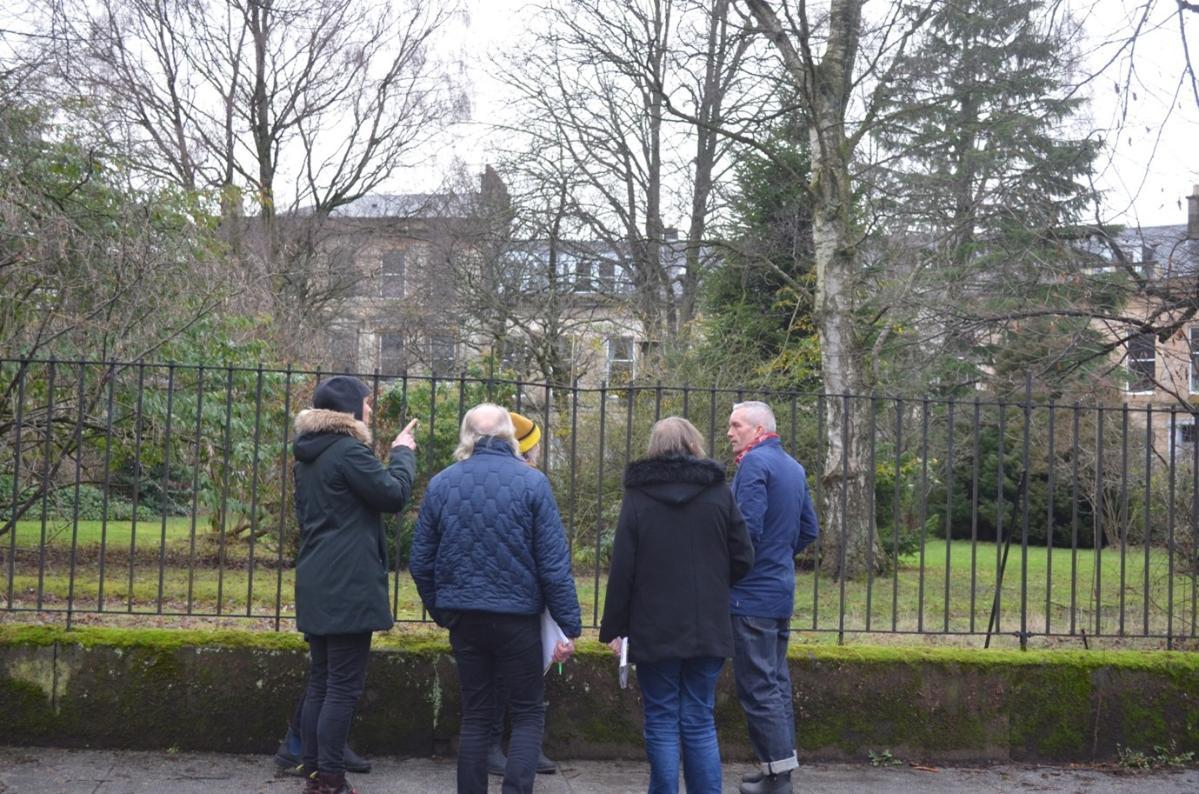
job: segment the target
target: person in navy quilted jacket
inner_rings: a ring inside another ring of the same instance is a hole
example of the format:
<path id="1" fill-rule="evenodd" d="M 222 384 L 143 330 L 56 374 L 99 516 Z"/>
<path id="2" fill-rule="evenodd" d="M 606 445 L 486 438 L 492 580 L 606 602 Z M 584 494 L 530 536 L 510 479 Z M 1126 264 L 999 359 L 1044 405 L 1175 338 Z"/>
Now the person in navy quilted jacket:
<path id="1" fill-rule="evenodd" d="M 469 410 L 463 418 L 455 463 L 433 477 L 425 493 L 413 539 L 409 568 L 426 609 L 438 625 L 449 628 L 461 688 L 462 720 L 457 768 L 459 793 L 487 792 L 487 755 L 496 696 L 494 681 L 497 675 L 505 682 L 512 728 L 503 785 L 504 792 L 532 792 L 542 736 L 544 716 L 540 616 L 545 608 L 571 640 L 581 634 L 581 615 L 561 519 L 546 476 L 520 459 L 512 421 L 506 409 L 486 402 Z M 574 650 L 569 639 L 555 648 L 554 661 L 564 661 Z"/>

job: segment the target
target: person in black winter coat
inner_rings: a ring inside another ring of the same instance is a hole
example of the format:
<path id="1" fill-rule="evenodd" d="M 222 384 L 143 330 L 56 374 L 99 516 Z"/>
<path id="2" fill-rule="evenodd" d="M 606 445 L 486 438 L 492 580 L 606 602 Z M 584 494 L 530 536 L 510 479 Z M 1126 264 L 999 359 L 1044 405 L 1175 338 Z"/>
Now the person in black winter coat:
<path id="1" fill-rule="evenodd" d="M 688 793 L 721 792 L 721 766 L 713 712 L 716 680 L 725 659 L 733 653 L 728 589 L 753 566 L 753 550 L 744 522 L 725 479 L 723 467 L 704 456 L 702 436 L 689 421 L 680 417 L 667 417 L 653 426 L 647 457 L 628 465 L 599 638 L 619 654 L 622 641 L 628 641 L 628 659 L 636 665 L 644 705 L 646 752 L 651 765 L 650 794 L 678 791 L 679 751 L 682 744 L 684 776 Z"/>
<path id="2" fill-rule="evenodd" d="M 355 707 L 363 688 L 372 632 L 390 629 L 394 624 L 388 598 L 385 536 L 381 514 L 399 512 L 410 498 L 415 468 L 413 421 L 392 442 L 389 466 L 384 467 L 370 449 L 370 390 L 360 379 L 338 375 L 317 386 L 312 409 L 302 411 L 296 418 L 294 498 L 300 533 L 295 586 L 297 629 L 305 634 L 310 650 L 309 684 L 302 712 L 303 765 L 310 793 L 345 794 L 352 791 L 345 781 L 344 749 Z"/>

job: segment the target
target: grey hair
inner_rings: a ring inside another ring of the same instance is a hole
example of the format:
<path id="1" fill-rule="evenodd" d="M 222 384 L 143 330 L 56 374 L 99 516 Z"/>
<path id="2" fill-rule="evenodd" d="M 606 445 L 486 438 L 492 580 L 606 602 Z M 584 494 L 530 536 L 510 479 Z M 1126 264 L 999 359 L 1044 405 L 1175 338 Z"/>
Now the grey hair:
<path id="1" fill-rule="evenodd" d="M 467 459 L 472 455 L 479 440 L 486 437 L 493 437 L 506 442 L 514 454 L 519 457 L 519 447 L 515 435 L 515 429 L 507 410 L 493 403 L 482 403 L 467 411 L 463 417 L 460 430 L 460 442 L 453 454 L 454 459 L 460 461 Z"/>
<path id="2" fill-rule="evenodd" d="M 648 446 L 647 457 L 652 458 L 675 456 L 679 457 L 688 456 L 703 457 L 704 447 L 702 435 L 685 417 L 670 416 L 660 420 L 653 426 Z"/>
<path id="3" fill-rule="evenodd" d="M 733 404 L 733 411 L 741 411 L 745 419 L 753 425 L 763 427 L 766 432 L 775 433 L 777 428 L 775 416 L 772 409 L 767 403 L 759 401 L 747 401 Z"/>

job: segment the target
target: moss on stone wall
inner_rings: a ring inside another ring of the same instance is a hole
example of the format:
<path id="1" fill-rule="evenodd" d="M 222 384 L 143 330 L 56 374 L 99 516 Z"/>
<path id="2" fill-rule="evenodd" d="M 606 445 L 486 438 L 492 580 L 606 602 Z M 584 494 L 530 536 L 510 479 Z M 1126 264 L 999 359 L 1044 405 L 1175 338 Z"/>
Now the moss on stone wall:
<path id="1" fill-rule="evenodd" d="M 794 645 L 791 660 L 798 743 L 805 757 L 864 757 L 868 751 L 886 747 L 902 757 L 937 759 L 1101 759 L 1113 757 L 1117 746 L 1146 748 L 1174 742 L 1179 752 L 1199 750 L 1199 654 L 1130 651 L 1056 652 Z M 123 747 L 168 747 L 253 752 L 271 751 L 304 684 L 305 646 L 300 635 L 241 632 L 0 626 L 0 707 L 9 741 Z M 450 751 L 460 723 L 456 670 L 442 632 L 398 632 L 379 637 L 355 729 L 355 743 L 368 753 L 421 754 Z M 582 640 L 564 676 L 552 670 L 547 681 L 547 751 L 567 757 L 643 757 L 639 690 L 617 687 L 616 663 L 606 645 Z M 734 696 L 730 668 L 720 678 L 716 709 L 723 753 L 732 759 L 749 756 L 745 719 Z"/>

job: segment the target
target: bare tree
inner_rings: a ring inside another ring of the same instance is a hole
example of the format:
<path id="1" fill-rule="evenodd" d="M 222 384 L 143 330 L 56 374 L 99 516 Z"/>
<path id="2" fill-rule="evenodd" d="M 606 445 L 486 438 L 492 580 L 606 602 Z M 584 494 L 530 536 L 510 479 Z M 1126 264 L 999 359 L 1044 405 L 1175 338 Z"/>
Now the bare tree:
<path id="1" fill-rule="evenodd" d="M 528 53 L 504 66 L 504 79 L 522 98 L 520 125 L 509 128 L 527 141 L 526 151 L 560 151 L 573 177 L 570 220 L 578 236 L 601 242 L 618 260 L 614 263 L 633 287 L 632 295 L 613 297 L 627 301 L 651 345 L 670 344 L 688 332 L 706 262 L 704 241 L 713 213 L 714 186 L 719 182 L 728 143 L 718 132 L 746 76 L 740 67 L 748 46 L 737 25 L 730 24 L 728 2 L 591 0 L 547 5 Z M 665 220 L 672 216 L 686 219 L 686 240 L 676 245 L 674 227 Z M 684 107 L 697 124 L 667 110 L 674 105 Z"/>
<path id="2" fill-rule="evenodd" d="M 351 0 L 314 4 L 283 0 L 195 0 L 179 4 L 142 0 L 100 3 L 69 2 L 58 8 L 59 67 L 68 87 L 94 93 L 93 133 L 128 153 L 129 166 L 151 178 L 216 195 L 233 256 L 250 272 L 249 287 L 259 286 L 286 339 L 297 339 L 297 333 L 349 292 L 348 274 L 333 273 L 321 248 L 322 228 L 331 213 L 377 187 L 416 157 L 416 149 L 463 111 L 460 97 L 431 51 L 430 42 L 455 14 L 454 6 L 422 2 L 392 3 Z"/>

